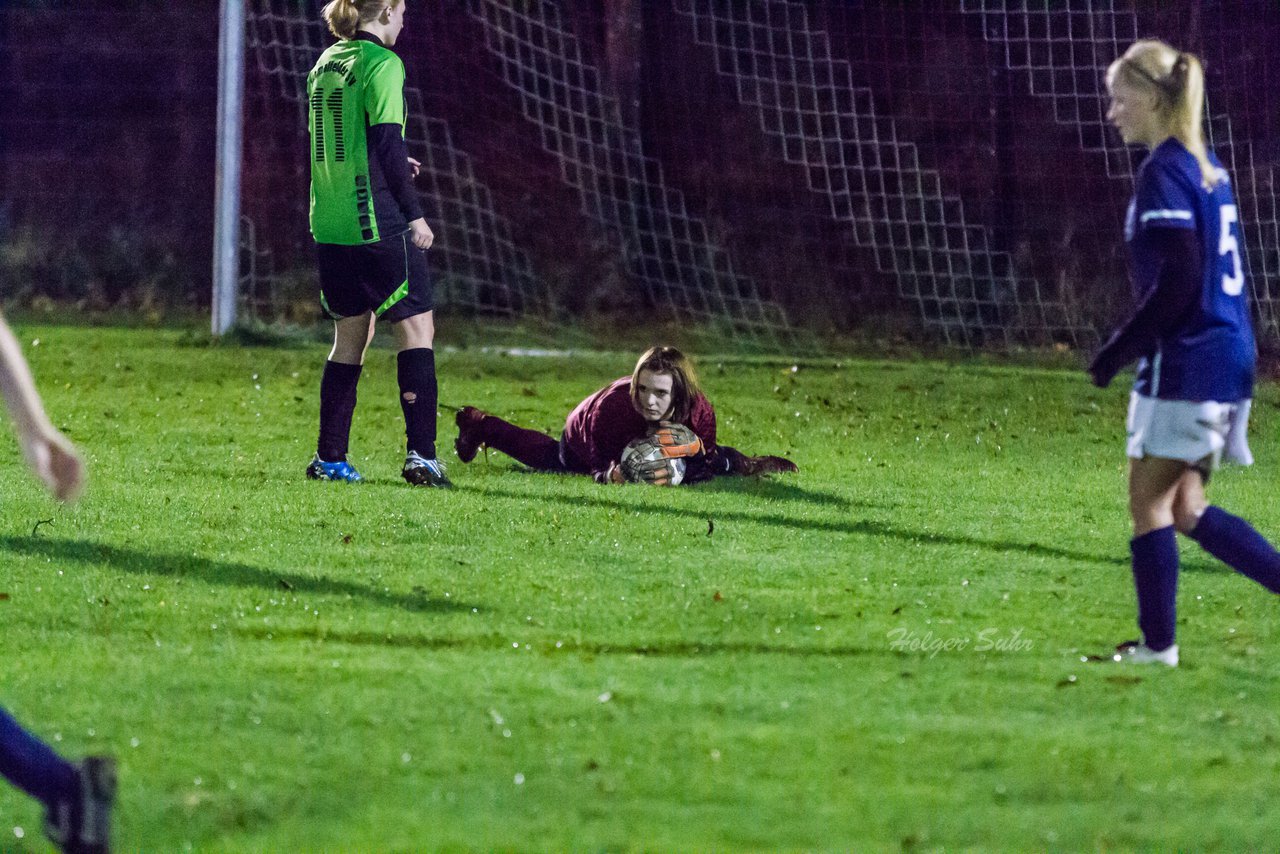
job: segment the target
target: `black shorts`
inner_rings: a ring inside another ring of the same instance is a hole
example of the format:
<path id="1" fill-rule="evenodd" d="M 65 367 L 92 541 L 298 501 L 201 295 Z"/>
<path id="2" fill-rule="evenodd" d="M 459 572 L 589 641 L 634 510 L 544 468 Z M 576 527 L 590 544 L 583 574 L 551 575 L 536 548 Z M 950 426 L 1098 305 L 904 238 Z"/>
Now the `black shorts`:
<path id="1" fill-rule="evenodd" d="M 424 252 L 412 245 L 407 232 L 369 244 L 355 245 L 317 244 L 321 293 L 320 302 L 326 314 L 335 320 L 360 315 L 372 310 L 378 317 L 394 322 L 433 310 L 434 295 Z"/>

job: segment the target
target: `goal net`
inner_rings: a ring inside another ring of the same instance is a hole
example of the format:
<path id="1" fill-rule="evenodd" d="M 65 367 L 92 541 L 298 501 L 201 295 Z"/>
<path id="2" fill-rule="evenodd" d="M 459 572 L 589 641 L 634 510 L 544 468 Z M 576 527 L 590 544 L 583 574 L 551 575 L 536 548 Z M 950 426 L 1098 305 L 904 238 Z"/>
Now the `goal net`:
<path id="1" fill-rule="evenodd" d="M 925 0 L 911 4 L 804 0 L 419 0 L 397 47 L 409 67 L 410 153 L 423 162 L 422 194 L 437 240 L 432 253 L 442 305 L 464 313 L 563 320 L 596 315 L 632 322 L 698 324 L 718 331 L 726 345 L 797 348 L 799 333 L 920 338 L 967 346 L 1047 345 L 1089 348 L 1130 304 L 1120 234 L 1137 156 L 1106 125 L 1102 70 L 1138 36 L 1157 36 L 1202 55 L 1206 64 L 1210 142 L 1233 175 L 1246 239 L 1246 256 L 1263 340 L 1280 336 L 1276 306 L 1280 269 L 1276 176 L 1280 155 L 1280 89 L 1273 59 L 1280 51 L 1280 7 L 1269 0 L 1171 1 L 1158 6 L 1130 0 Z M 250 0 L 250 67 L 245 176 L 246 292 L 259 313 L 279 313 L 290 283 L 311 275 L 307 229 L 304 76 L 328 41 L 316 2 Z"/>
<path id="2" fill-rule="evenodd" d="M 243 228 L 244 290 L 255 313 L 277 315 L 289 307 L 282 305 L 291 276 L 308 276 L 312 252 L 307 228 L 306 75 L 324 48 L 333 42 L 318 13 L 307 4 L 285 0 L 251 0 L 247 21 L 249 50 L 253 63 L 249 86 Z M 459 310 L 497 316 L 550 317 L 555 307 L 526 254 L 513 241 L 509 224 L 497 210 L 487 188 L 476 177 L 469 156 L 453 142 L 448 124 L 426 113 L 420 87 L 406 86 L 407 115 L 406 140 L 411 155 L 423 164 L 417 184 L 429 210 L 436 243 L 430 259 L 435 267 L 437 303 Z"/>
<path id="3" fill-rule="evenodd" d="M 796 341 L 781 307 L 761 296 L 753 280 L 737 272 L 732 258 L 685 203 L 681 191 L 665 183 L 662 164 L 646 156 L 638 128 L 631 126 L 553 3 L 468 2 L 423 4 L 416 12 L 429 25 L 461 16 L 490 56 L 488 62 L 474 58 L 443 74 L 426 61 L 418 77 L 438 83 L 431 92 L 411 83 L 407 88 L 409 154 L 420 157 L 428 184 L 421 194 L 437 236 L 432 255 L 441 265 L 436 304 L 486 315 L 532 313 L 554 320 L 568 309 L 587 310 L 573 292 L 602 286 L 623 310 L 643 310 L 658 321 L 700 323 L 739 342 L 774 350 Z M 248 43 L 257 68 L 250 87 L 252 108 L 264 118 L 258 151 L 249 143 L 247 173 L 269 172 L 295 155 L 305 131 L 305 76 L 331 38 L 311 5 L 283 0 L 251 0 Z M 462 117 L 472 138 L 489 132 L 500 136 L 532 130 L 545 160 L 557 165 L 559 182 L 577 199 L 575 216 L 544 210 L 545 165 L 516 162 L 520 153 L 494 152 L 488 139 L 482 159 L 506 158 L 506 205 L 521 204 L 525 220 L 547 213 L 543 226 L 559 226 L 557 239 L 565 257 L 580 258 L 585 248 L 568 245 L 587 240 L 586 253 L 607 252 L 614 261 L 586 269 L 587 282 L 567 281 L 554 294 L 519 245 L 484 180 L 475 173 L 471 155 L 453 142 L 450 121 L 439 116 L 474 111 L 479 103 L 512 113 Z M 305 224 L 298 201 L 307 195 L 294 189 L 246 195 L 245 252 L 247 272 L 243 286 L 253 305 L 277 312 L 281 263 L 273 242 L 285 245 L 292 262 L 305 256 L 305 235 L 295 226 L 265 242 L 261 221 L 280 223 L 284 213 Z M 506 86 L 510 92 L 508 100 L 474 96 L 478 75 L 489 74 L 478 86 Z M 433 44 L 424 56 L 451 55 L 449 46 Z M 293 183 L 305 185 L 306 175 L 296 169 Z M 436 110 L 424 109 L 424 101 L 434 99 Z M 529 185 L 512 189 L 522 176 Z"/>

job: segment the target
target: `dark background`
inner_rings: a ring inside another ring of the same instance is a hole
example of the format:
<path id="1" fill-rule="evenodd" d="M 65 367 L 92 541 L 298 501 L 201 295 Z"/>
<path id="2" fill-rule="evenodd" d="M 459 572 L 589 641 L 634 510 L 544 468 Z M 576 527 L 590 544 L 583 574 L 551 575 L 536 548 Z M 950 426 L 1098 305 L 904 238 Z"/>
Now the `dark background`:
<path id="1" fill-rule="evenodd" d="M 218 4 L 212 0 L 165 3 L 11 1 L 0 7 L 0 220 L 0 296 L 10 301 L 52 300 L 134 309 L 208 305 L 214 177 Z M 1028 95 L 1026 80 L 997 63 L 979 17 L 959 11 L 960 2 L 872 3 L 814 0 L 803 5 L 883 112 L 965 205 L 968 216 L 988 227 L 993 242 L 1101 328 L 1126 306 L 1118 230 L 1129 188 L 1107 177 L 1103 157 L 1083 149 L 1077 128 L 1054 120 L 1048 100 Z M 794 322 L 832 335 L 884 324 L 910 335 L 917 322 L 892 281 L 805 185 L 804 171 L 783 161 L 752 110 L 742 105 L 708 49 L 700 48 L 669 0 L 561 0 L 563 15 L 666 176 L 737 264 Z M 430 116 L 444 120 L 557 305 L 568 316 L 585 318 L 637 303 L 621 264 L 527 121 L 462 0 L 409 0 L 409 24 L 397 48 Z M 1280 160 L 1280 5 L 1272 0 L 1174 1 L 1137 7 L 1144 31 L 1204 55 L 1214 109 L 1231 115 L 1235 150 L 1249 152 L 1244 165 L 1264 176 L 1262 203 L 1242 204 L 1242 217 L 1275 222 L 1275 169 Z M 249 51 L 243 204 L 277 271 L 293 271 L 305 293 L 311 261 L 306 228 L 305 130 L 255 65 Z M 303 14 L 318 15 L 318 4 L 295 3 Z"/>

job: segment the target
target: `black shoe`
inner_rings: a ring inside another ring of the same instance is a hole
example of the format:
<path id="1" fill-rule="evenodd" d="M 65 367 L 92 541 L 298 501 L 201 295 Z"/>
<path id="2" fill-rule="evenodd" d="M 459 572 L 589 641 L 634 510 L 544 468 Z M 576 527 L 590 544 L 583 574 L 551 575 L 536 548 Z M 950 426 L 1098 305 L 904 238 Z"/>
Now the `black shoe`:
<path id="1" fill-rule="evenodd" d="M 735 461 L 735 473 L 746 476 L 759 476 L 767 474 L 797 472 L 798 468 L 794 462 L 778 456 L 764 455 L 766 456 L 744 456 Z"/>
<path id="2" fill-rule="evenodd" d="M 455 442 L 455 450 L 460 461 L 464 463 L 468 463 L 474 460 L 479 449 L 484 443 L 480 436 L 480 422 L 489 414 L 474 407 L 464 406 L 456 413 L 455 422 L 459 431 L 458 437 Z"/>
<path id="3" fill-rule="evenodd" d="M 116 791 L 116 773 L 115 760 L 110 757 L 88 757 L 76 764 L 78 780 L 76 790 L 70 798 L 57 802 L 48 809 L 45 819 L 45 833 L 64 854 L 107 854 L 110 850 L 110 819 Z"/>
<path id="4" fill-rule="evenodd" d="M 402 471 L 402 475 L 406 481 L 412 485 L 418 485 L 442 488 L 451 488 L 452 484 L 447 475 L 443 461 L 436 459 L 428 459 L 415 452 L 408 452 Z"/>

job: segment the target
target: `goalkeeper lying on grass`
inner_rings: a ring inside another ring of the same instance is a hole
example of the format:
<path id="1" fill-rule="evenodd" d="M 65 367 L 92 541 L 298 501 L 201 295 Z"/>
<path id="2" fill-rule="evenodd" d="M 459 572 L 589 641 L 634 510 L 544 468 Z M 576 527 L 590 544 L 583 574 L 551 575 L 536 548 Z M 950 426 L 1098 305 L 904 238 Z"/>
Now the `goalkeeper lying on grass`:
<path id="1" fill-rule="evenodd" d="M 597 482 L 625 482 L 621 460 L 625 447 L 668 424 L 686 425 L 699 441 L 673 451 L 680 456 L 688 452 L 683 483 L 700 482 L 717 475 L 757 475 L 798 470 L 793 462 L 777 456 L 749 457 L 730 447 L 716 444 L 716 423 L 714 410 L 699 388 L 691 361 L 675 347 L 652 347 L 640 357 L 632 374 L 612 382 L 582 401 L 568 416 L 561 439 L 537 431 L 518 427 L 471 406 L 462 407 L 455 418 L 460 432 L 455 445 L 459 459 L 465 463 L 472 461 L 481 445 L 496 449 L 537 470 L 558 473 L 590 474 Z M 632 472 L 631 479 L 652 479 L 643 472 Z"/>

